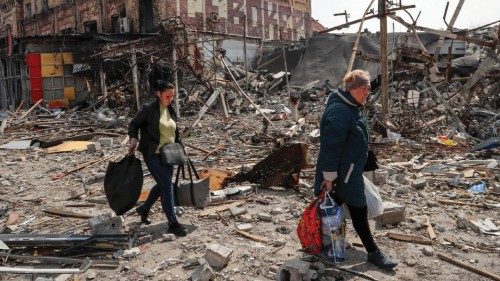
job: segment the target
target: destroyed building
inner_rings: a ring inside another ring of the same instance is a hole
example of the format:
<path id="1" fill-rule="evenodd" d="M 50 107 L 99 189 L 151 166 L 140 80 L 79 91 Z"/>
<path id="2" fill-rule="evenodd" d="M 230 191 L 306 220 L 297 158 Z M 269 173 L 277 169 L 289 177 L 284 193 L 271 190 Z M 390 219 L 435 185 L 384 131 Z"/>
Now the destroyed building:
<path id="1" fill-rule="evenodd" d="M 305 0 L 295 1 L 220 1 L 216 2 L 183 0 L 171 1 L 41 1 L 2 1 L 0 17 L 3 32 L 2 41 L 3 45 L 2 60 L 4 72 L 2 80 L 1 107 L 13 106 L 21 101 L 37 101 L 42 98 L 53 106 L 73 106 L 86 99 L 89 92 L 96 91 L 105 92 L 106 69 L 111 63 L 99 61 L 102 57 L 89 57 L 89 53 L 99 53 L 107 44 L 132 41 L 141 38 L 157 38 L 157 44 L 171 44 L 172 37 L 158 39 L 158 33 L 164 31 L 168 19 L 179 18 L 185 27 L 198 34 L 205 34 L 213 41 L 217 40 L 218 47 L 226 49 L 229 57 L 239 61 L 243 61 L 242 44 L 245 36 L 248 52 L 247 58 L 250 62 L 254 57 L 260 44 L 265 40 L 277 40 L 280 34 L 285 41 L 296 41 L 310 36 L 310 2 Z M 194 46 L 198 53 L 203 52 L 204 46 Z M 143 70 L 143 65 L 139 57 L 139 68 Z M 135 54 L 144 50 L 133 50 Z"/>

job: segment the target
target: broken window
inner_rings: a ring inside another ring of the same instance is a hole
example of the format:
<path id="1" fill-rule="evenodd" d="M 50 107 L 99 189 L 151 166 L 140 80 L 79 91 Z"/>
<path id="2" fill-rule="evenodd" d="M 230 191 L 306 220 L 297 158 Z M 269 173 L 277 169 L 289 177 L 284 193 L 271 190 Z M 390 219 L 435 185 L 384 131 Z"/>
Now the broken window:
<path id="1" fill-rule="evenodd" d="M 110 32 L 113 33 L 120 33 L 119 16 L 117 15 L 113 15 L 111 19 L 111 28 Z"/>
<path id="2" fill-rule="evenodd" d="M 140 1 L 140 15 L 141 31 L 144 33 L 149 33 L 153 32 L 154 27 L 153 18 L 153 5 L 152 0 L 143 0 L 145 1 Z"/>
<path id="3" fill-rule="evenodd" d="M 26 3 L 25 7 L 26 17 L 31 17 L 32 15 L 32 10 L 31 3 Z"/>
<path id="4" fill-rule="evenodd" d="M 42 12 L 44 12 L 48 11 L 49 7 L 48 0 L 43 0 L 42 3 Z"/>
<path id="5" fill-rule="evenodd" d="M 84 32 L 87 33 L 96 33 L 97 31 L 97 21 L 89 21 L 84 23 Z"/>
<path id="6" fill-rule="evenodd" d="M 258 13 L 257 7 L 253 6 L 252 9 L 252 25 L 253 27 L 257 27 Z"/>

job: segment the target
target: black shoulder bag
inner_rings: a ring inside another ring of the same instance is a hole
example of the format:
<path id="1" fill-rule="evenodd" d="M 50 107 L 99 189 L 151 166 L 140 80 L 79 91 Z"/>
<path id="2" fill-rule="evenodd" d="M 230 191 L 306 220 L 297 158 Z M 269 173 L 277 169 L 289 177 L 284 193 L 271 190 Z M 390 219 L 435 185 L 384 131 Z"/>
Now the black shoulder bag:
<path id="1" fill-rule="evenodd" d="M 172 165 L 182 165 L 187 162 L 187 157 L 184 151 L 184 147 L 179 143 L 170 143 L 172 144 L 167 144 L 163 145 L 160 149 L 160 158 L 163 166 Z"/>

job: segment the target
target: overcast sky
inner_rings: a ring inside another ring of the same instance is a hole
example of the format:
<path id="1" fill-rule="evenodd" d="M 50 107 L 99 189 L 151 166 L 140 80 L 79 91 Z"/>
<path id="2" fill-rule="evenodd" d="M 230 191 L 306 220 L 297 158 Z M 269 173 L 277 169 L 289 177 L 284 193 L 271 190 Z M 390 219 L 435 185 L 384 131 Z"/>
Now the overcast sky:
<path id="1" fill-rule="evenodd" d="M 343 13 L 345 9 L 350 14 L 349 21 L 360 19 L 370 2 L 370 0 L 346 0 L 342 1 L 336 0 L 312 0 L 312 17 L 316 19 L 327 28 L 336 26 L 345 23 L 345 16 L 332 16 L 336 13 Z M 500 0 L 465 0 L 454 27 L 468 29 L 496 21 L 500 19 Z M 422 11 L 416 25 L 437 29 L 444 29 L 446 26 L 442 18 L 444 14 L 447 1 L 443 0 L 401 0 L 403 5 L 415 5 L 416 7 L 408 10 L 415 19 L 420 11 Z M 363 27 L 372 31 L 379 31 L 379 21 L 375 18 L 364 22 Z M 457 0 L 450 0 L 447 16 L 447 21 L 449 22 L 459 1 Z M 360 24 L 356 24 L 344 29 L 334 32 L 357 32 Z M 403 11 L 397 11 L 396 14 L 401 17 L 407 22 L 411 22 L 410 17 Z M 395 32 L 406 31 L 406 28 L 395 22 Z M 393 21 L 389 19 L 388 24 L 388 33 L 393 31 Z M 372 6 L 377 12 L 378 0 L 375 0 Z"/>

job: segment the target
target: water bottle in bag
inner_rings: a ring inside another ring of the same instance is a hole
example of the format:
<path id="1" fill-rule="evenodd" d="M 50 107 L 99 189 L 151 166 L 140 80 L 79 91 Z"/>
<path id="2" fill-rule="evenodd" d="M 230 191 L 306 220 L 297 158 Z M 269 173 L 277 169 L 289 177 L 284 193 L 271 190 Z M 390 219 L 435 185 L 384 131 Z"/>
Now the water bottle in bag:
<path id="1" fill-rule="evenodd" d="M 331 235 L 331 246 L 327 254 L 329 258 L 336 262 L 343 262 L 346 258 L 346 245 L 345 240 L 346 222 L 344 218 L 342 224 L 338 227 L 332 228 L 330 229 Z"/>

